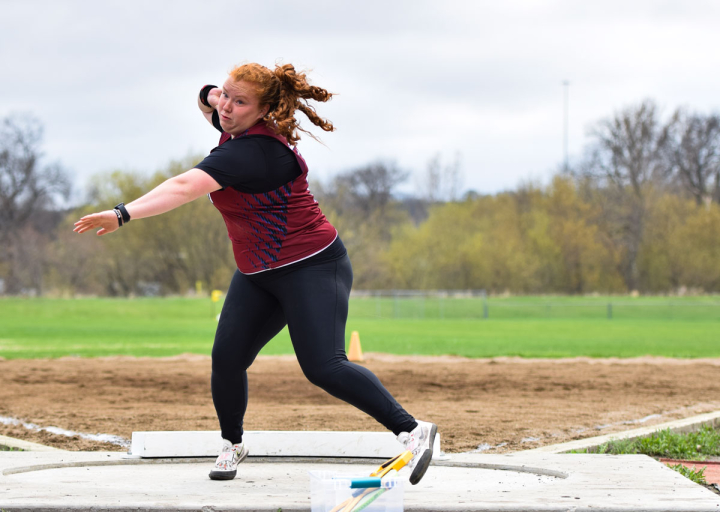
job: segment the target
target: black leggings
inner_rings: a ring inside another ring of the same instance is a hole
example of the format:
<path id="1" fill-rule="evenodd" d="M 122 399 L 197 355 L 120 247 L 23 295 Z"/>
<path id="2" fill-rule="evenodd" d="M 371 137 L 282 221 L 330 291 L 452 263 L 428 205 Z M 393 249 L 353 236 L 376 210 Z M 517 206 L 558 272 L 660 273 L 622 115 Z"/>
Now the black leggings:
<path id="1" fill-rule="evenodd" d="M 410 432 L 417 424 L 413 417 L 402 408 L 370 370 L 348 361 L 345 352 L 345 328 L 348 312 L 348 301 L 353 278 L 350 259 L 346 255 L 340 259 L 309 266 L 288 267 L 249 276 L 236 271 L 232 279 L 222 310 L 212 352 L 212 397 L 218 416 L 223 438 L 235 443 L 242 442 L 243 422 L 248 400 L 247 370 L 263 347 L 287 324 L 297 358 L 303 372 L 309 381 L 334 396 L 353 405 L 371 416 L 396 435 L 403 431 Z"/>

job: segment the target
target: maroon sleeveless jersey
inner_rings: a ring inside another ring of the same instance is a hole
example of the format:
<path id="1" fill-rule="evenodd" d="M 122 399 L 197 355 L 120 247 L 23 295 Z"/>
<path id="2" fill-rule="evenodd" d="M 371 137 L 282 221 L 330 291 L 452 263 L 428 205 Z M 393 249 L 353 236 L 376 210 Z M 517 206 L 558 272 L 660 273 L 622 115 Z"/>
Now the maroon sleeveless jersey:
<path id="1" fill-rule="evenodd" d="M 245 274 L 252 274 L 281 267 L 310 257 L 328 247 L 337 238 L 337 232 L 321 211 L 317 202 L 308 189 L 307 164 L 296 148 L 290 148 L 285 138 L 274 133 L 261 121 L 239 136 L 262 135 L 273 137 L 293 151 L 301 170 L 300 176 L 272 191 L 260 193 L 245 193 L 230 187 L 209 194 L 211 201 L 222 215 L 227 227 L 238 269 Z M 231 139 L 229 134 L 223 132 L 219 145 Z"/>

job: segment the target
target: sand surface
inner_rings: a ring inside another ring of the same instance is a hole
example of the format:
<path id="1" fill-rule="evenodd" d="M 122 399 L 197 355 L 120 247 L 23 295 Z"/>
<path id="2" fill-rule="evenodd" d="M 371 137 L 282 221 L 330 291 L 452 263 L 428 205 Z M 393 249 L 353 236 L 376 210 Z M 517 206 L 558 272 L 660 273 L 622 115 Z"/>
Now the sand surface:
<path id="1" fill-rule="evenodd" d="M 662 358 L 529 360 L 517 358 L 469 359 L 454 357 L 395 356 L 369 353 L 364 365 L 376 374 L 391 393 L 414 417 L 438 423 L 444 452 L 465 452 L 480 448 L 490 453 L 504 453 L 656 424 L 720 409 L 720 359 L 680 360 Z M 185 355 L 169 358 L 66 358 L 50 360 L 0 360 L 0 434 L 71 450 L 127 450 L 119 445 L 27 428 L 9 419 L 41 427 L 54 427 L 83 434 L 111 434 L 129 440 L 134 430 L 215 430 L 219 429 L 210 393 L 210 358 L 202 356 Z M 385 431 L 384 427 L 360 411 L 307 382 L 294 356 L 260 356 L 249 370 L 250 401 L 245 421 L 245 430 L 344 430 Z"/>

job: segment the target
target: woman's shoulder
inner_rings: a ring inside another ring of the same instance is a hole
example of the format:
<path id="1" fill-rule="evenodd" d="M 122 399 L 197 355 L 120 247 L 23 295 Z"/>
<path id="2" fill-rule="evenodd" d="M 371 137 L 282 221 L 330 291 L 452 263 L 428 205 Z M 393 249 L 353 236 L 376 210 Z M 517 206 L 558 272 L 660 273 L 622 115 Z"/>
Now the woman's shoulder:
<path id="1" fill-rule="evenodd" d="M 217 147 L 227 146 L 229 148 L 244 148 L 264 146 L 269 146 L 273 147 L 276 145 L 287 147 L 286 145 L 272 136 L 263 134 L 249 134 L 238 137 L 229 140 L 220 146 Z"/>
<path id="2" fill-rule="evenodd" d="M 286 144 L 271 135 L 261 134 L 250 134 L 233 140 L 240 141 L 244 139 L 246 141 L 238 146 L 244 151 L 250 151 L 251 144 L 254 151 L 259 151 L 272 158 L 284 158 L 288 155 L 294 154 L 292 149 Z"/>
<path id="3" fill-rule="evenodd" d="M 218 152 L 228 154 L 235 153 L 239 153 L 256 150 L 261 144 L 255 137 L 251 138 L 247 136 L 243 136 L 230 139 L 215 148 L 210 152 Z"/>

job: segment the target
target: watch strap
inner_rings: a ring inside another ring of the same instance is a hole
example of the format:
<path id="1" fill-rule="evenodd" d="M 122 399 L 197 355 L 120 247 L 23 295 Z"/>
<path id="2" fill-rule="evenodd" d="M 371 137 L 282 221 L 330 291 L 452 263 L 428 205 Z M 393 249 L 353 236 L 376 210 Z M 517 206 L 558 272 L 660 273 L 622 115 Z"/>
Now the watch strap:
<path id="1" fill-rule="evenodd" d="M 199 96 L 200 102 L 204 105 L 212 108 L 207 99 L 209 92 L 213 89 L 218 87 L 214 85 L 205 85 L 200 91 Z"/>
<path id="2" fill-rule="evenodd" d="M 120 211 L 122 218 L 123 224 L 129 222 L 131 218 L 126 208 L 125 207 L 124 203 L 121 202 L 113 208 Z"/>

